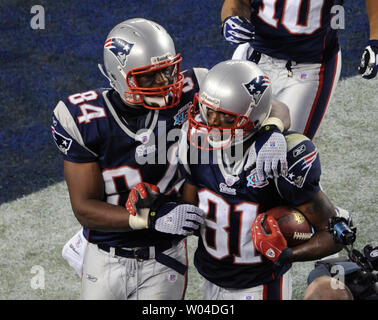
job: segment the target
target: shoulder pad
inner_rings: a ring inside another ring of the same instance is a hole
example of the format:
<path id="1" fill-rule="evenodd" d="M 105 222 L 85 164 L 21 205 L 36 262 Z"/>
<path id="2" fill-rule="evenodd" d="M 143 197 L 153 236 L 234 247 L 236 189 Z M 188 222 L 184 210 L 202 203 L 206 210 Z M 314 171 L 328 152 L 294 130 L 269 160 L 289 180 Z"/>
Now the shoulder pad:
<path id="1" fill-rule="evenodd" d="M 204 80 L 207 75 L 209 70 L 205 68 L 193 68 L 195 76 L 196 76 L 199 88 L 200 88 Z"/>

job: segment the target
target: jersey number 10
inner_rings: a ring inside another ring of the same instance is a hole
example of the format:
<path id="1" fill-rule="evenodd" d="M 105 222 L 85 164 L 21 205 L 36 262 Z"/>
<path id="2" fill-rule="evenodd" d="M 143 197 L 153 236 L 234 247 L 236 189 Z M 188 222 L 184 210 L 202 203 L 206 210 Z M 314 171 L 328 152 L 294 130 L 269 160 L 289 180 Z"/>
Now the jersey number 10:
<path id="1" fill-rule="evenodd" d="M 283 6 L 281 18 L 276 18 L 277 6 L 277 0 L 261 0 L 263 6 L 259 8 L 258 17 L 266 23 L 274 28 L 278 28 L 279 22 L 290 34 L 304 35 L 312 34 L 320 28 L 321 26 L 322 9 L 324 4 L 324 0 L 312 0 L 306 1 L 308 5 L 305 18 L 305 23 L 303 24 L 299 23 L 301 10 L 304 0 L 295 0 L 285 1 Z"/>

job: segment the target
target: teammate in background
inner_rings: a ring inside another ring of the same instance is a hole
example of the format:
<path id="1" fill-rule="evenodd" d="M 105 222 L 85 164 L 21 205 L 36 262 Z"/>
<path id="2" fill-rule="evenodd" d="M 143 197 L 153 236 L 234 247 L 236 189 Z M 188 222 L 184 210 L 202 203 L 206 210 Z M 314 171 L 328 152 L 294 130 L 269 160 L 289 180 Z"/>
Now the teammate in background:
<path id="1" fill-rule="evenodd" d="M 298 1 L 271 0 L 225 0 L 222 7 L 221 16 L 223 27 L 223 34 L 226 40 L 235 44 L 239 44 L 233 55 L 232 59 L 245 59 L 255 62 L 271 80 L 273 96 L 289 106 L 291 120 L 291 129 L 313 139 L 319 127 L 327 107 L 330 102 L 339 78 L 341 67 L 341 55 L 336 30 L 331 28 L 331 7 L 341 1 L 335 0 Z"/>
<path id="2" fill-rule="evenodd" d="M 364 50 L 361 60 L 359 68 L 359 72 L 361 73 L 363 78 L 367 79 L 371 79 L 375 77 L 378 71 L 378 1 L 374 0 L 365 0 L 366 8 L 369 20 L 370 35 L 367 47 Z"/>
<path id="3" fill-rule="evenodd" d="M 211 69 L 203 82 L 190 110 L 188 122 L 183 125 L 179 149 L 179 158 L 186 177 L 183 193 L 183 200 L 196 205 L 206 213 L 205 224 L 201 226 L 200 236 L 194 258 L 194 263 L 199 273 L 206 279 L 204 289 L 204 299 L 291 299 L 291 279 L 289 271 L 292 262 L 318 259 L 339 251 L 342 247 L 334 242 L 332 236 L 326 230 L 329 217 L 336 215 L 333 205 L 319 187 L 319 181 L 321 172 L 318 152 L 311 140 L 298 133 L 285 133 L 287 144 L 288 175 L 262 181 L 256 178 L 255 162 L 251 165 L 253 170 L 243 171 L 249 148 L 254 148 L 261 130 L 260 126 L 269 113 L 272 87 L 264 73 L 253 62 L 229 60 L 218 64 Z M 306 217 L 312 225 L 315 232 L 310 240 L 290 249 L 274 218 L 267 218 L 272 234 L 266 235 L 260 225 L 263 213 L 271 208 L 284 204 L 298 208 Z M 244 156 L 230 161 L 228 155 L 238 149 L 242 144 Z M 203 154 L 209 154 L 210 164 L 202 164 Z"/>
<path id="4" fill-rule="evenodd" d="M 135 196 L 136 201 L 151 195 L 155 200 L 158 194 L 176 194 L 183 182 L 178 174 L 176 153 L 178 136 L 169 139 L 169 133 L 184 122 L 203 73 L 204 69 L 196 68 L 180 72 L 181 55 L 177 54 L 172 39 L 162 26 L 148 20 L 137 18 L 127 20 L 114 27 L 107 36 L 104 47 L 104 67 L 98 66 L 113 88 L 102 88 L 74 94 L 59 102 L 54 110 L 51 129 L 56 144 L 63 154 L 65 179 L 67 184 L 72 208 L 77 219 L 84 228 L 83 233 L 88 246 L 85 250 L 84 263 L 81 271 L 81 260 L 77 261 L 77 269 L 82 275 L 81 299 L 179 299 L 184 297 L 186 285 L 187 267 L 186 247 L 182 237 L 193 234 L 203 222 L 203 211 L 192 205 L 177 203 L 170 197 L 170 203 L 141 202 L 145 207 L 125 207 L 129 193 Z M 271 168 L 276 156 L 283 154 L 273 146 L 271 139 L 277 142 L 283 138 L 276 127 L 288 128 L 290 124 L 287 110 L 279 107 L 271 120 L 276 125 L 262 135 L 258 152 L 264 155 L 262 168 L 266 171 Z"/>

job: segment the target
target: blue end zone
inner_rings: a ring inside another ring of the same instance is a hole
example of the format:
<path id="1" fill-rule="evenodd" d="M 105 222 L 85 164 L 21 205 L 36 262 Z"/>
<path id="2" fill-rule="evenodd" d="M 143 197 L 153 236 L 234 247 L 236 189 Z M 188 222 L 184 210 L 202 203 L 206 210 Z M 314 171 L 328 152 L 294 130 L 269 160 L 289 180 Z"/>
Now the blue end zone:
<path id="1" fill-rule="evenodd" d="M 197 66 L 210 68 L 220 61 L 230 58 L 233 48 L 224 41 L 220 32 L 220 11 L 223 0 L 154 0 L 146 1 L 134 0 L 48 1 L 44 0 L 36 1 L 45 8 L 46 21 L 44 30 L 34 30 L 30 28 L 31 8 L 36 2 L 28 0 L 2 0 L 0 7 L 0 37 L 2 45 L 0 52 L 1 69 L 0 80 L 2 87 L 0 91 L 0 204 L 36 191 L 63 179 L 62 168 L 62 160 L 50 134 L 51 112 L 60 98 L 75 93 L 107 85 L 97 69 L 97 63 L 101 63 L 103 43 L 107 34 L 114 25 L 126 19 L 134 17 L 144 17 L 162 24 L 174 38 L 177 50 L 184 56 L 183 68 Z M 368 39 L 368 23 L 363 0 L 347 0 L 345 5 L 346 15 L 346 29 L 340 31 L 340 40 L 343 50 L 343 64 L 342 77 L 355 76 L 361 53 Z"/>

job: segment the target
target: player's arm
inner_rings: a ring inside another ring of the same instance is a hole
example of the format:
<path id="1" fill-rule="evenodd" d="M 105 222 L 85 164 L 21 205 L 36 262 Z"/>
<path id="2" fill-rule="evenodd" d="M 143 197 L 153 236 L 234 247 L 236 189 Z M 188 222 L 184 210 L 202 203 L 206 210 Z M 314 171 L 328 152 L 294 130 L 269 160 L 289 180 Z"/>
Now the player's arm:
<path id="1" fill-rule="evenodd" d="M 312 225 L 315 231 L 313 236 L 307 241 L 301 244 L 291 248 L 287 247 L 287 242 L 280 230 L 277 223 L 273 217 L 268 217 L 267 221 L 271 230 L 271 234 L 265 234 L 261 228 L 261 221 L 263 214 L 258 215 L 252 225 L 252 236 L 255 247 L 269 259 L 273 261 L 277 266 L 299 261 L 309 261 L 319 259 L 335 253 L 341 250 L 342 246 L 335 243 L 331 234 L 326 230 L 329 218 L 336 215 L 336 213 L 333 206 L 326 196 L 322 191 L 318 191 L 311 200 L 296 206 L 306 217 Z"/>
<path id="2" fill-rule="evenodd" d="M 279 228 L 277 223 L 272 216 L 267 218 L 272 233 L 267 235 L 262 231 L 260 222 L 262 218 L 262 214 L 258 215 L 253 223 L 252 230 L 252 235 L 255 246 L 261 252 L 269 259 L 279 265 L 296 261 L 305 261 L 318 259 L 340 251 L 342 247 L 334 242 L 331 234 L 326 230 L 329 218 L 337 215 L 334 207 L 326 195 L 320 188 L 319 183 L 321 172 L 321 166 L 317 150 L 313 143 L 307 138 L 299 134 L 287 134 L 289 165 L 289 171 L 287 177 L 279 177 L 275 182 L 277 190 L 286 203 L 299 209 L 306 217 L 313 226 L 315 233 L 311 239 L 304 243 L 292 248 L 287 247 L 287 243 Z M 267 253 L 274 252 L 274 255 L 268 256 Z"/>
<path id="3" fill-rule="evenodd" d="M 143 212 L 147 213 L 147 218 L 148 227 L 163 233 L 176 234 L 186 236 L 194 234 L 204 222 L 204 215 L 206 214 L 191 201 L 186 201 L 174 199 L 166 195 L 154 193 L 152 190 L 159 190 L 156 186 L 149 184 L 145 182 L 141 182 L 134 186 L 130 192 L 126 205 L 127 210 L 132 214 L 131 219 L 133 219 Z"/>
<path id="4" fill-rule="evenodd" d="M 366 8 L 369 20 L 370 34 L 370 40 L 378 40 L 378 1 L 376 0 L 365 0 Z"/>
<path id="5" fill-rule="evenodd" d="M 184 187 L 183 185 L 182 200 L 183 202 L 195 205 L 199 204 L 198 203 L 197 187 L 196 186 L 189 183 L 185 182 Z"/>
<path id="6" fill-rule="evenodd" d="M 249 0 L 225 0 L 222 6 L 221 13 L 221 17 L 222 23 L 227 17 L 232 16 L 241 16 L 250 19 L 251 17 L 250 5 L 251 1 Z"/>
<path id="7" fill-rule="evenodd" d="M 273 98 L 271 102 L 272 106 L 270 114 L 268 119 L 264 121 L 264 124 L 276 124 L 279 128 L 281 132 L 285 131 L 289 129 L 291 125 L 290 112 L 288 106 L 284 103 L 280 101 Z M 275 120 L 272 119 L 274 118 Z"/>
<path id="8" fill-rule="evenodd" d="M 97 162 L 81 163 L 76 163 L 64 160 L 64 175 L 68 188 L 72 209 L 78 221 L 85 227 L 97 230 L 120 231 L 128 231 L 132 229 L 129 226 L 129 214 L 126 208 L 120 206 L 108 204 L 102 200 L 104 196 L 104 183 L 100 168 Z"/>
<path id="9" fill-rule="evenodd" d="M 323 191 L 318 191 L 311 200 L 296 207 L 306 216 L 306 217 L 313 227 L 315 232 L 311 239 L 297 246 L 292 248 L 292 261 L 305 261 L 319 259 L 337 252 L 342 249 L 342 245 L 336 244 L 331 234 L 327 230 L 329 218 L 336 215 L 334 207 L 326 195 Z"/>

